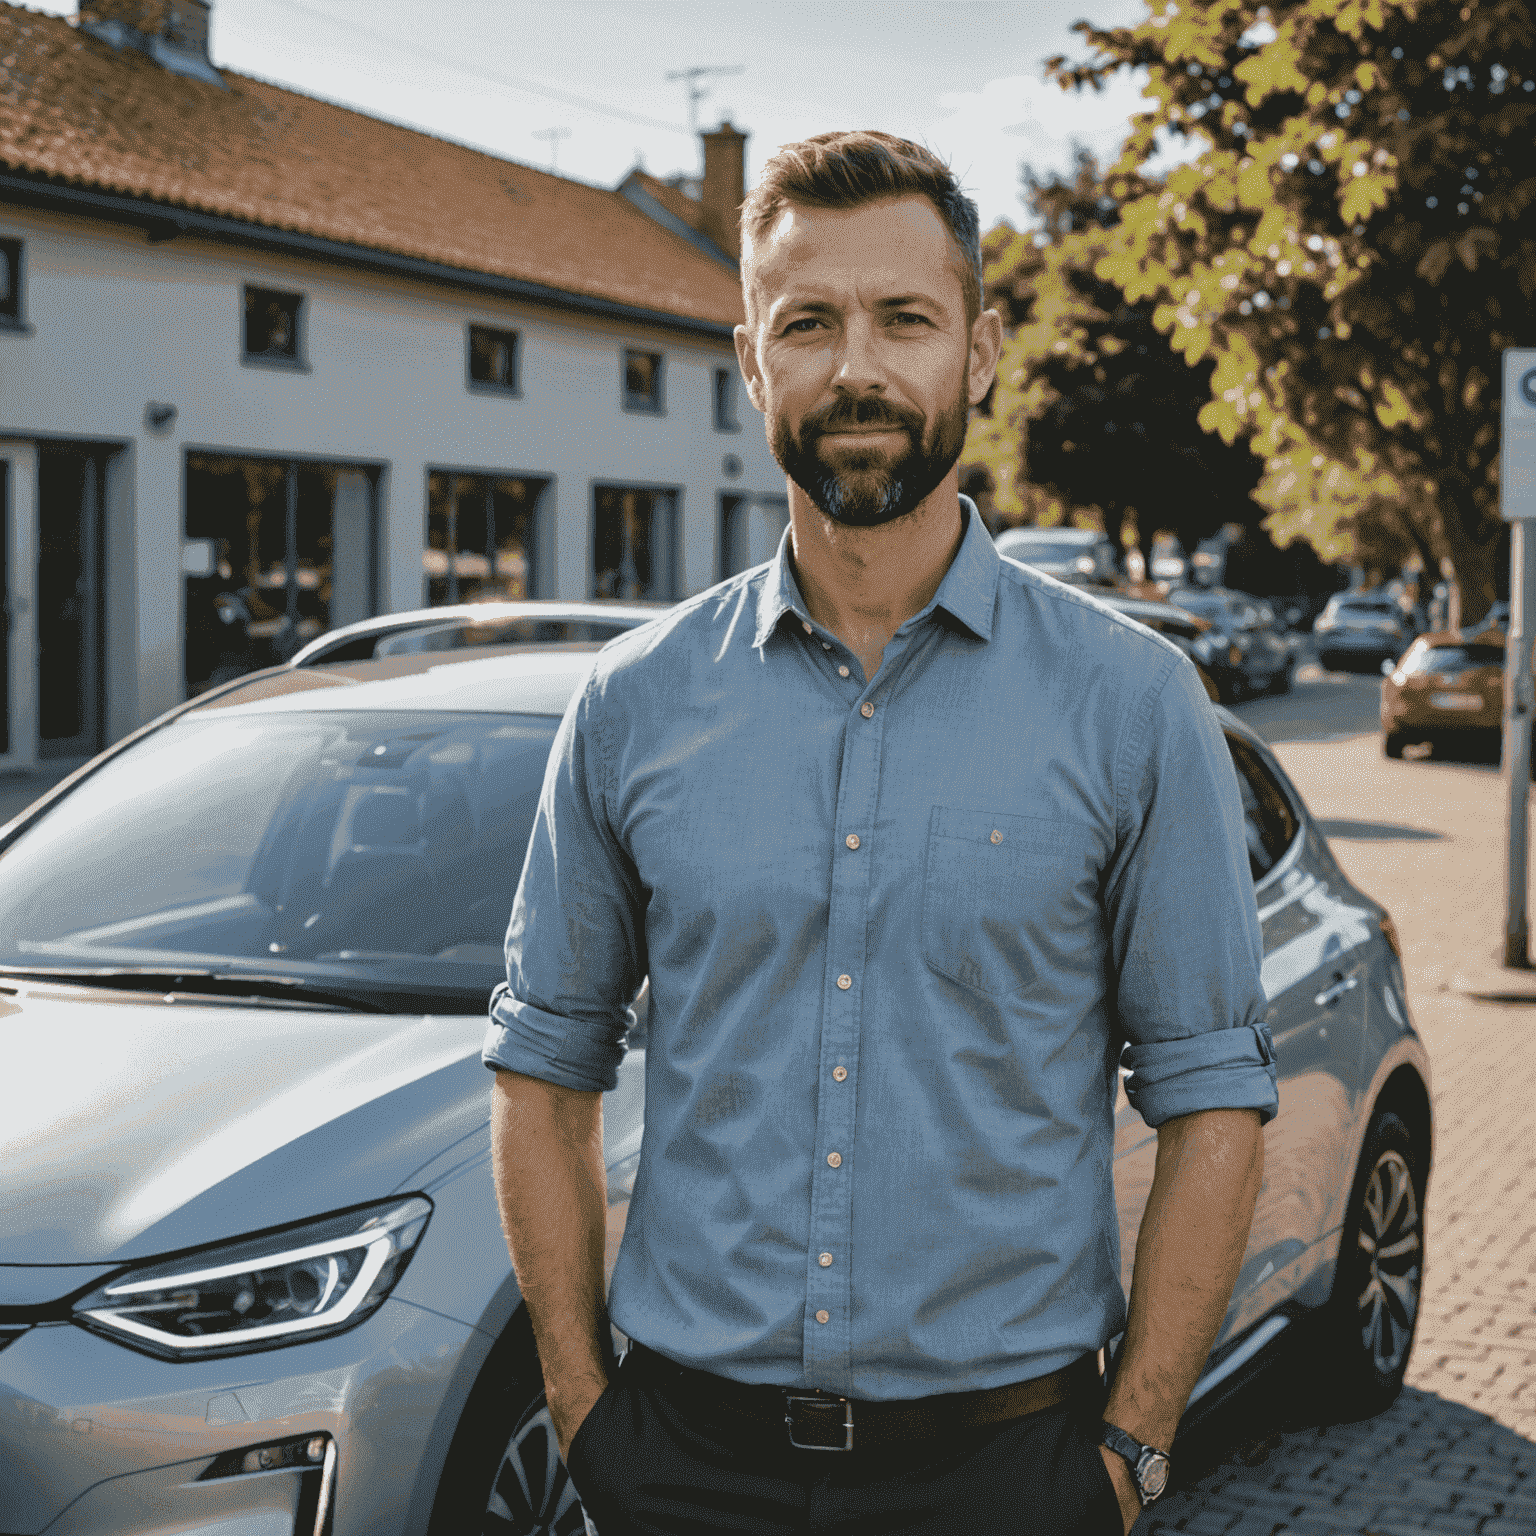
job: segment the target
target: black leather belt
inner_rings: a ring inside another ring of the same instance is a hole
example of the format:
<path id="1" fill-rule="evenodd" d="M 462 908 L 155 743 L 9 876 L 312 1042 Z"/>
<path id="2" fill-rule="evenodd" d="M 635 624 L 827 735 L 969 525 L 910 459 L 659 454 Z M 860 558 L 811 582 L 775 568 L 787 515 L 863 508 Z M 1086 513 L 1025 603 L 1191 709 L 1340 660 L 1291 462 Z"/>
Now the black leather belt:
<path id="1" fill-rule="evenodd" d="M 817 1390 L 744 1384 L 680 1365 L 636 1342 L 625 1365 L 676 1394 L 680 1404 L 707 1414 L 723 1410 L 775 1432 L 787 1431 L 789 1443 L 797 1449 L 836 1452 L 915 1442 L 1020 1418 L 1096 1389 L 1100 1381 L 1097 1354 L 1089 1354 L 1050 1375 L 993 1388 L 903 1400 L 853 1400 Z"/>

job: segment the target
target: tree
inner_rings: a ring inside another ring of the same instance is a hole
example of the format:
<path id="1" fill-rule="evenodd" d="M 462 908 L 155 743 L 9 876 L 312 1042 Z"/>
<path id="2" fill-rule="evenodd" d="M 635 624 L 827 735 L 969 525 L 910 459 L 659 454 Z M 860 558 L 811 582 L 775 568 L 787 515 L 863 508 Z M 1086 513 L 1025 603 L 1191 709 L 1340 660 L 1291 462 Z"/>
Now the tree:
<path id="1" fill-rule="evenodd" d="M 1163 185 L 1125 198 L 1115 244 L 1094 269 L 1133 302 L 1152 302 L 1155 324 L 1190 364 L 1214 361 L 1202 424 L 1230 443 L 1247 434 L 1266 459 L 1271 491 L 1281 486 L 1280 524 L 1299 511 L 1319 476 L 1336 467 L 1361 490 L 1355 506 L 1391 505 L 1430 569 L 1449 561 L 1465 621 L 1482 616 L 1497 591 L 1500 349 L 1529 340 L 1536 281 L 1536 32 L 1527 0 L 1284 0 L 1258 7 L 1235 0 L 1152 0 L 1154 12 L 1137 27 L 1102 30 L 1078 24 L 1095 54 L 1085 65 L 1050 64 L 1064 86 L 1100 85 L 1114 70 L 1145 66 L 1154 109 L 1137 119 L 1108 185 L 1135 177 L 1154 153 L 1159 129 L 1204 145 L 1196 160 L 1170 170 Z"/>
<path id="2" fill-rule="evenodd" d="M 1129 302 L 1116 286 L 1094 272 L 1112 247 L 1120 210 L 1089 154 L 1080 151 L 1073 177 L 1041 180 L 1025 169 L 1025 195 L 1041 226 L 1023 235 L 1003 224 L 989 232 L 984 243 L 986 300 L 1003 314 L 1007 333 L 991 415 L 974 424 L 965 463 L 986 466 L 994 486 L 994 508 L 1008 520 L 1055 522 L 1069 518 L 1096 523 L 1112 535 L 1148 539 L 1156 531 L 1174 532 L 1188 548 L 1226 523 L 1256 524 L 1263 512 L 1249 496 L 1262 470 L 1245 446 L 1227 443 L 1201 429 L 1198 417 L 1207 400 L 1211 362 L 1191 368 L 1154 326 L 1152 302 Z"/>

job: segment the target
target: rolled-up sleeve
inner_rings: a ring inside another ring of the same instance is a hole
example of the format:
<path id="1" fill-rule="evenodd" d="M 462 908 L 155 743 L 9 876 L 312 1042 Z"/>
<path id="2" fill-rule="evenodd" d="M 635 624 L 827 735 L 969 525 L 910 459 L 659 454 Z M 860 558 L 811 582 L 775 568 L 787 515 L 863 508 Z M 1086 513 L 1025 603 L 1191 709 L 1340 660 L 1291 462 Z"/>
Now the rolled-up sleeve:
<path id="1" fill-rule="evenodd" d="M 595 675 L 569 705 L 554 741 L 506 937 L 507 980 L 494 991 L 481 1060 L 492 1070 L 508 1070 L 581 1091 L 612 1089 L 623 1054 L 629 1007 L 644 975 L 643 906 L 638 879 L 611 826 L 602 720 L 603 692 Z"/>
<path id="2" fill-rule="evenodd" d="M 1209 1109 L 1253 1108 L 1269 1121 L 1279 1109 L 1275 1055 L 1264 1013 L 1262 939 L 1247 852 L 1240 795 L 1225 738 L 1192 665 L 1181 657 L 1126 717 L 1116 760 L 1118 843 L 1105 886 L 1119 1021 L 1127 1042 L 1123 1054 L 1128 1099 L 1149 1125 Z"/>

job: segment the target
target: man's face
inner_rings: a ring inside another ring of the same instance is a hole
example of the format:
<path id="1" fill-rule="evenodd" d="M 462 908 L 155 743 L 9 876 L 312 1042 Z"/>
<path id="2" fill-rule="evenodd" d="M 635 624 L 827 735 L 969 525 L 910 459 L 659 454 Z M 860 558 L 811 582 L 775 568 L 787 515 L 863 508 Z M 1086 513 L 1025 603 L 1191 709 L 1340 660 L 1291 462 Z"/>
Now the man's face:
<path id="1" fill-rule="evenodd" d="M 738 353 L 752 399 L 767 418 L 769 440 L 780 466 L 822 512 L 840 523 L 867 528 L 913 511 L 950 473 L 964 444 L 969 409 L 991 384 L 991 361 L 978 357 L 966 318 L 960 254 L 934 206 L 915 195 L 845 210 L 789 208 L 746 256 L 749 326 L 737 330 Z"/>

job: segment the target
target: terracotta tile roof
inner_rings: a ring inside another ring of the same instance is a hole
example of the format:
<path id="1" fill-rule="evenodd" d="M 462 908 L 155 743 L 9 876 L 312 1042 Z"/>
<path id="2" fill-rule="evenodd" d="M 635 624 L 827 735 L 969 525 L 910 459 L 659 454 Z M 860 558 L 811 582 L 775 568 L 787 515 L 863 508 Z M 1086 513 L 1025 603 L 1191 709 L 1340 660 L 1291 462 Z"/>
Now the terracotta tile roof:
<path id="1" fill-rule="evenodd" d="M 545 285 L 565 292 L 727 325 L 743 319 L 739 284 L 731 272 L 646 216 L 616 192 L 568 180 L 225 70 L 226 90 L 170 73 L 131 48 L 117 52 L 63 21 L 0 2 L 0 166 L 66 183 L 467 270 Z"/>
<path id="2" fill-rule="evenodd" d="M 698 200 L 687 195 L 683 190 L 636 167 L 632 174 L 645 190 L 675 216 L 695 229 L 702 229 L 704 209 Z"/>

